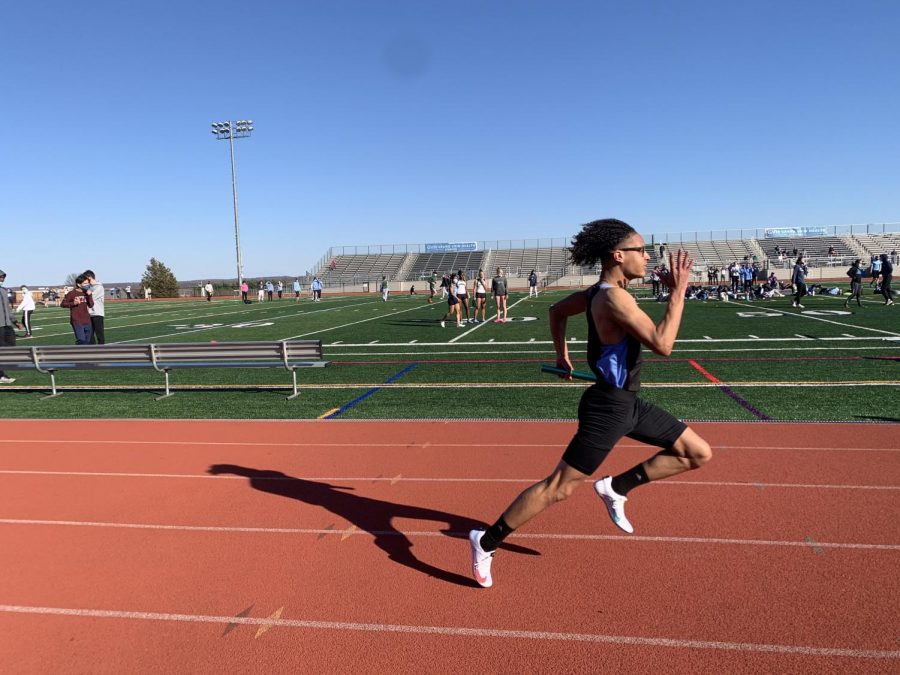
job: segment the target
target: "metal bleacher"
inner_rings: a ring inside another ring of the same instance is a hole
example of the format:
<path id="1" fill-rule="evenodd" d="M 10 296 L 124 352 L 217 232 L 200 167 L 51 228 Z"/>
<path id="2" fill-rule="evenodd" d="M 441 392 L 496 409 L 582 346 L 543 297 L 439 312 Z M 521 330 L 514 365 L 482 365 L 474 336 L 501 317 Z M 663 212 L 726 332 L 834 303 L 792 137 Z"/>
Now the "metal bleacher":
<path id="1" fill-rule="evenodd" d="M 416 280 L 428 277 L 431 273 L 436 271 L 439 277 L 443 272 L 462 270 L 468 273 L 482 269 L 485 255 L 485 251 L 428 253 L 414 254 L 416 256 L 405 276 L 405 280 Z"/>

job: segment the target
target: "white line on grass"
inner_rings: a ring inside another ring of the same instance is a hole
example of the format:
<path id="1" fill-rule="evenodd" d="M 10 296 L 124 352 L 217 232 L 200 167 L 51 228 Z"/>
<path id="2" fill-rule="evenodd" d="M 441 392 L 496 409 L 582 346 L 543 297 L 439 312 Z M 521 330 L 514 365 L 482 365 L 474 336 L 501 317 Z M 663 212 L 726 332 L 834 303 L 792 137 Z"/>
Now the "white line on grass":
<path id="1" fill-rule="evenodd" d="M 831 324 L 848 328 L 853 328 L 859 330 L 865 330 L 893 336 L 900 337 L 900 333 L 892 332 L 864 326 L 844 323 L 828 319 L 799 312 L 790 312 L 767 306 L 763 308 L 767 311 L 777 312 L 784 315 L 791 316 L 795 316 L 820 321 Z M 735 301 L 735 304 L 748 307 L 754 307 L 753 303 L 741 302 Z M 758 304 L 755 308 L 759 309 Z"/>
<path id="2" fill-rule="evenodd" d="M 494 319 L 500 315 L 495 313 L 488 321 L 477 324 L 472 328 L 464 331 L 463 333 L 454 338 L 448 341 L 450 343 L 454 343 L 464 337 L 481 328 Z M 507 307 L 507 310 L 511 309 L 520 303 L 528 298 L 524 297 Z"/>
<path id="3" fill-rule="evenodd" d="M 15 605 L 0 605 L 0 612 L 20 614 L 61 616 L 77 618 L 98 618 L 191 623 L 234 624 L 302 629 L 373 633 L 386 633 L 467 637 L 481 639 L 489 638 L 625 645 L 644 647 L 696 650 L 700 649 L 757 653 L 770 653 L 832 658 L 900 659 L 900 651 L 858 649 L 838 647 L 817 647 L 796 645 L 677 639 L 656 637 L 574 633 L 468 627 L 412 625 L 308 620 L 300 619 L 205 615 L 76 608 L 63 608 Z"/>
<path id="4" fill-rule="evenodd" d="M 175 333 L 130 339 L 113 342 L 112 344 L 122 344 L 132 342 L 143 342 L 156 339 L 178 336 L 193 333 L 219 329 L 232 328 L 234 324 L 226 324 L 215 326 L 206 326 L 194 329 L 182 330 Z M 331 307 L 306 311 L 293 312 L 289 314 L 270 317 L 260 317 L 260 319 L 275 321 L 303 316 L 307 316 L 315 314 L 332 312 L 341 309 L 332 305 Z M 285 340 L 295 339 L 293 338 L 281 338 Z M 372 303 L 361 303 L 364 304 L 374 304 L 374 300 Z"/>
<path id="5" fill-rule="evenodd" d="M 416 306 L 407 309 L 380 315 L 374 317 L 327 328 L 302 334 L 287 338 L 283 338 L 283 340 L 292 340 L 351 326 L 371 321 L 382 319 L 415 310 L 421 310 L 422 306 Z M 367 344 L 359 346 L 369 346 Z M 442 344 L 446 343 L 438 343 Z"/>

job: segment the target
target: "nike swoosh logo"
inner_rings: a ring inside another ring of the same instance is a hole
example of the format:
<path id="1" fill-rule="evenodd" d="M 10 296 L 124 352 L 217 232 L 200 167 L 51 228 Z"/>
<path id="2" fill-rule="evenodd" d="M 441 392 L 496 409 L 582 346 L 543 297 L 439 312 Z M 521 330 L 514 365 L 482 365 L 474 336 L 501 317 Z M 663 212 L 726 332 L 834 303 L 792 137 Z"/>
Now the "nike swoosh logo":
<path id="1" fill-rule="evenodd" d="M 474 567 L 474 572 L 476 580 L 479 584 L 482 584 L 487 582 L 487 577 L 483 577 L 479 572 L 477 568 L 478 567 Z"/>

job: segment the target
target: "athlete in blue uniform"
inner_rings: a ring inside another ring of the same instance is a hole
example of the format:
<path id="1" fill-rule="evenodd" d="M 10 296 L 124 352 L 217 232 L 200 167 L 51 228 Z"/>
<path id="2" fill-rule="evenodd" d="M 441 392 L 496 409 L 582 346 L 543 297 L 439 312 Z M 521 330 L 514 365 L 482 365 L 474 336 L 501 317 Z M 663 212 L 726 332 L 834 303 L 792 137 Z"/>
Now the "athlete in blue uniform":
<path id="1" fill-rule="evenodd" d="M 670 290 L 666 314 L 656 326 L 626 289 L 629 280 L 644 278 L 648 259 L 643 238 L 626 223 L 613 219 L 589 222 L 572 241 L 571 258 L 574 265 L 592 266 L 602 262 L 601 282 L 584 291 L 576 292 L 550 308 L 550 328 L 557 355 L 557 366 L 567 371 L 573 370 L 567 348 L 566 331 L 567 317 L 585 313 L 588 325 L 588 360 L 598 382 L 586 390 L 579 405 L 579 427 L 559 463 L 548 477 L 523 491 L 488 530 L 472 530 L 469 537 L 475 581 L 483 587 L 492 586 L 491 563 L 497 547 L 508 535 L 553 504 L 568 497 L 576 487 L 593 474 L 616 443 L 624 436 L 664 449 L 648 460 L 615 477 L 606 476 L 593 484 L 614 523 L 625 532 L 634 532 L 623 511 L 628 492 L 637 486 L 698 468 L 708 462 L 712 454 L 709 445 L 695 432 L 667 412 L 638 398 L 642 344 L 663 357 L 671 354 L 681 320 L 693 260 L 681 249 L 673 259 L 670 252 L 670 271 L 660 279 Z"/>

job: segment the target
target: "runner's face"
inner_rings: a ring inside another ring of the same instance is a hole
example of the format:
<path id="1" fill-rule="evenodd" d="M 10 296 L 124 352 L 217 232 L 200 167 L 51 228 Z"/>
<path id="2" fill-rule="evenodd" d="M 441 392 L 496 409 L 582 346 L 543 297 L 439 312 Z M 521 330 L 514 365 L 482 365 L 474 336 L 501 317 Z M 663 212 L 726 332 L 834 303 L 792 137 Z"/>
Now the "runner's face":
<path id="1" fill-rule="evenodd" d="M 646 252 L 645 243 L 641 235 L 635 233 L 623 240 L 616 248 L 621 249 L 641 248 L 641 251 L 622 250 L 622 269 L 627 279 L 633 279 L 645 276 L 647 263 L 650 255 Z"/>

